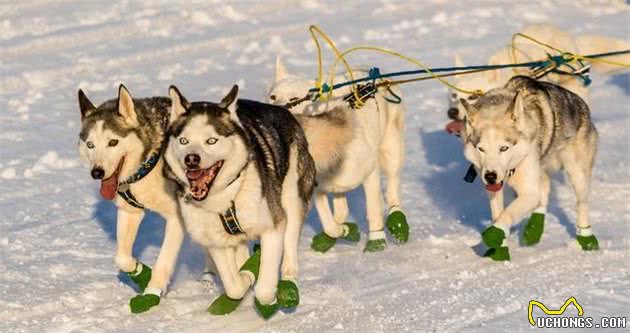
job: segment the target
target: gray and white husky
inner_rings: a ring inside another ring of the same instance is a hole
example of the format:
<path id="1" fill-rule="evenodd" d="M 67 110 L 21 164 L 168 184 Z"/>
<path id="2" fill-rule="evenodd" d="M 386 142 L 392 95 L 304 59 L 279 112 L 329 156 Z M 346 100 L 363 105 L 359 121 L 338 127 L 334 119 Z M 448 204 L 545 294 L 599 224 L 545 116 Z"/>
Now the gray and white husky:
<path id="1" fill-rule="evenodd" d="M 227 314 L 235 309 L 251 285 L 255 284 L 255 304 L 262 317 L 269 318 L 280 307 L 291 308 L 297 306 L 300 299 L 296 282 L 298 271 L 298 247 L 299 237 L 315 182 L 315 168 L 303 131 L 293 116 L 284 108 L 243 99 L 237 100 L 238 86 L 234 86 L 227 96 L 219 103 L 201 102 L 188 102 L 174 86 L 168 90 L 173 103 L 171 110 L 171 123 L 168 130 L 169 140 L 165 154 L 170 176 L 178 182 L 180 194 L 179 200 L 183 219 L 193 239 L 206 248 L 213 260 L 226 292 L 207 309 L 213 314 Z M 261 249 L 248 259 L 247 243 L 248 239 L 260 239 Z M 281 281 L 277 278 L 281 270 Z"/>
<path id="2" fill-rule="evenodd" d="M 506 244 L 511 225 L 533 211 L 524 231 L 524 243 L 528 245 L 538 244 L 542 234 L 550 187 L 549 173 L 561 168 L 565 169 L 576 193 L 577 201 L 577 239 L 583 250 L 597 250 L 598 242 L 591 230 L 588 217 L 589 193 L 593 164 L 597 148 L 598 136 L 587 105 L 579 96 L 559 86 L 518 75 L 507 82 L 505 87 L 490 90 L 471 104 L 465 99 L 460 100 L 464 113 L 464 154 L 479 172 L 489 195 L 493 225 L 483 232 L 483 241 L 490 248 L 486 254 L 496 260 L 509 260 L 509 253 Z M 504 209 L 503 200 L 503 184 L 509 184 L 517 193 L 517 198 Z"/>
<path id="3" fill-rule="evenodd" d="M 365 250 L 370 252 L 381 251 L 385 248 L 386 240 L 384 229 L 381 184 L 381 169 L 385 174 L 387 181 L 386 199 L 388 207 L 387 229 L 398 242 L 406 242 L 409 234 L 409 227 L 401 207 L 400 190 L 400 179 L 404 158 L 404 105 L 397 103 L 393 103 L 386 100 L 388 92 L 384 89 L 379 89 L 373 98 L 367 100 L 360 110 L 353 110 L 342 98 L 351 91 L 346 88 L 335 91 L 334 95 L 326 101 L 309 102 L 296 105 L 290 109 L 304 128 L 309 146 L 317 167 L 317 184 L 314 201 L 324 231 L 313 238 L 312 248 L 317 251 L 325 252 L 334 246 L 338 238 L 354 241 L 358 241 L 360 237 L 357 224 L 345 222 L 349 212 L 346 193 L 362 185 L 365 192 L 369 237 Z M 278 56 L 276 63 L 276 70 L 274 80 L 268 94 L 271 104 L 283 105 L 300 99 L 314 85 L 313 81 L 290 75 Z M 329 206 L 327 194 L 333 193 L 334 216 Z M 400 91 L 393 86 L 394 94 L 401 95 Z M 354 75 L 366 75 L 362 71 Z"/>
<path id="4" fill-rule="evenodd" d="M 162 153 L 170 107 L 170 98 L 160 97 L 133 99 L 125 87 L 120 84 L 118 98 L 106 101 L 97 107 L 93 105 L 83 91 L 79 89 L 78 96 L 81 115 L 81 127 L 79 145 L 79 153 L 91 166 L 91 177 L 101 181 L 100 194 L 105 200 L 113 200 L 117 208 L 117 249 L 115 261 L 119 269 L 127 273 L 138 286 L 142 294 L 131 299 L 130 306 L 133 313 L 146 311 L 159 303 L 160 297 L 165 291 L 174 267 L 183 238 L 183 227 L 175 194 L 176 184 L 164 177 L 162 169 L 164 165 Z M 159 213 L 166 221 L 165 237 L 157 260 L 152 270 L 132 256 L 132 250 L 139 226 L 143 218 L 145 208 Z"/>

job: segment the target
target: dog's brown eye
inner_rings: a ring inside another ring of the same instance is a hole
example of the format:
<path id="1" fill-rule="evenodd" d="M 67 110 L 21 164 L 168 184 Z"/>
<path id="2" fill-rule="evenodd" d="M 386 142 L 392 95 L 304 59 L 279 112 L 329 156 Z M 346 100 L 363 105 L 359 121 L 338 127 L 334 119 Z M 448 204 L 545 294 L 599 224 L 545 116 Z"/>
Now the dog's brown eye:
<path id="1" fill-rule="evenodd" d="M 113 139 L 109 141 L 108 145 L 109 147 L 113 147 L 117 145 L 118 144 L 118 140 L 117 139 Z"/>
<path id="2" fill-rule="evenodd" d="M 269 96 L 269 97 L 271 101 L 275 101 L 276 100 L 276 96 L 272 94 L 272 95 Z"/>
<path id="3" fill-rule="evenodd" d="M 483 147 L 478 146 L 477 149 L 481 152 L 485 152 L 485 149 L 481 148 Z"/>
<path id="4" fill-rule="evenodd" d="M 451 97 L 453 100 L 457 99 L 457 94 L 455 93 L 453 93 L 452 92 Z"/>
<path id="5" fill-rule="evenodd" d="M 92 141 L 88 141 L 87 140 L 86 145 L 89 149 L 93 149 L 95 147 Z"/>
<path id="6" fill-rule="evenodd" d="M 189 141 L 184 137 L 180 137 L 179 139 L 179 143 L 182 145 L 184 145 L 188 144 Z"/>
<path id="7" fill-rule="evenodd" d="M 499 150 L 501 151 L 499 152 L 504 152 L 508 150 L 509 148 L 509 146 L 501 146 Z"/>
<path id="8" fill-rule="evenodd" d="M 290 98 L 289 102 L 290 100 L 290 102 L 294 102 L 300 99 L 297 97 L 292 97 L 294 98 Z"/>
<path id="9" fill-rule="evenodd" d="M 479 96 L 474 94 L 472 95 L 471 95 L 466 99 L 471 100 L 476 100 Z"/>
<path id="10" fill-rule="evenodd" d="M 218 139 L 216 138 L 210 137 L 212 138 L 207 139 L 206 143 L 210 145 L 212 145 L 216 143 L 217 141 L 218 143 Z"/>

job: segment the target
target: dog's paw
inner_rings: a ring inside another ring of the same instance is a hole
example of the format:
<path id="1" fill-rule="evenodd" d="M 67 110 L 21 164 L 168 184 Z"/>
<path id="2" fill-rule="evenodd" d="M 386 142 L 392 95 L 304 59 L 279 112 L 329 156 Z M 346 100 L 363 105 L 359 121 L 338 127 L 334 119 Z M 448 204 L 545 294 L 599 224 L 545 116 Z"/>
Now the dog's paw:
<path id="1" fill-rule="evenodd" d="M 364 249 L 364 252 L 380 252 L 385 250 L 386 244 L 386 240 L 384 239 L 376 239 L 374 240 L 368 240 Z"/>
<path id="2" fill-rule="evenodd" d="M 285 308 L 293 308 L 299 305 L 299 290 L 297 286 L 293 281 L 287 280 L 280 280 L 278 283 L 277 291 L 276 295 L 279 305 Z"/>
<path id="3" fill-rule="evenodd" d="M 408 241 L 409 235 L 409 226 L 407 222 L 406 217 L 404 213 L 400 211 L 394 211 L 387 217 L 386 226 L 393 238 L 399 242 L 404 243 Z"/>
<path id="4" fill-rule="evenodd" d="M 587 236 L 581 236 L 577 235 L 577 240 L 581 247 L 584 251 L 591 251 L 598 250 L 599 246 L 597 238 L 593 235 Z"/>
<path id="5" fill-rule="evenodd" d="M 347 235 L 343 236 L 342 239 L 353 242 L 358 242 L 360 239 L 360 234 L 359 229 L 357 224 L 353 223 L 343 223 L 344 226 L 348 228 L 348 231 Z"/>
<path id="6" fill-rule="evenodd" d="M 536 245 L 539 242 L 544 231 L 544 226 L 545 214 L 534 212 L 529 219 L 524 229 L 523 236 L 523 242 L 528 246 Z"/>
<path id="7" fill-rule="evenodd" d="M 143 293 L 151 279 L 152 271 L 150 267 L 140 262 L 138 262 L 136 269 L 132 272 L 128 272 L 127 274 L 134 283 L 138 286 L 140 293 Z"/>
<path id="8" fill-rule="evenodd" d="M 482 240 L 488 247 L 493 248 L 497 248 L 501 247 L 503 242 L 505 238 L 505 232 L 500 228 L 493 226 L 491 226 L 482 232 Z"/>
<path id="9" fill-rule="evenodd" d="M 326 252 L 333 247 L 336 243 L 336 239 L 329 236 L 323 232 L 320 233 L 314 236 L 311 245 L 311 249 L 317 252 L 322 252 L 322 253 Z"/>
<path id="10" fill-rule="evenodd" d="M 275 301 L 271 304 L 261 304 L 257 298 L 255 298 L 255 306 L 259 314 L 266 320 L 267 320 L 271 317 L 277 312 L 279 308 L 279 304 Z"/>
<path id="11" fill-rule="evenodd" d="M 248 272 L 252 274 L 255 282 L 258 278 L 258 275 L 260 266 L 261 254 L 261 250 L 259 249 L 252 254 L 254 255 L 250 256 L 247 260 L 242 266 L 240 270 L 242 272 Z"/>
<path id="12" fill-rule="evenodd" d="M 145 312 L 152 308 L 152 307 L 157 306 L 160 302 L 160 296 L 152 294 L 145 295 L 138 295 L 134 297 L 130 300 L 130 308 L 132 313 L 140 313 Z"/>
<path id="13" fill-rule="evenodd" d="M 510 256 L 508 247 L 499 247 L 497 248 L 492 248 L 488 249 L 484 255 L 484 257 L 488 257 L 496 261 L 508 261 L 510 260 Z"/>
<path id="14" fill-rule="evenodd" d="M 233 299 L 229 298 L 226 294 L 223 294 L 217 298 L 208 308 L 208 312 L 213 315 L 225 315 L 230 313 L 234 311 L 241 303 L 242 299 Z"/>

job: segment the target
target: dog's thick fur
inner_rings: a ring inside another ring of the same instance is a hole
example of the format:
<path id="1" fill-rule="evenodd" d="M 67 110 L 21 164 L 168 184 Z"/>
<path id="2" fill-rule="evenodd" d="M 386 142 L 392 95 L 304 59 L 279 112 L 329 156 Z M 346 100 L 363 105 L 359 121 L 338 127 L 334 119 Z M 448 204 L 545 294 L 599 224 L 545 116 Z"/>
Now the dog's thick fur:
<path id="1" fill-rule="evenodd" d="M 79 102 L 82 128 L 80 133 L 79 150 L 82 157 L 91 164 L 93 177 L 104 181 L 113 179 L 111 189 L 101 185 L 101 194 L 114 201 L 117 208 L 117 250 L 115 261 L 119 269 L 126 273 L 136 270 L 137 261 L 132 254 L 132 248 L 145 211 L 132 206 L 117 194 L 117 184 L 135 173 L 151 152 L 159 152 L 165 138 L 165 129 L 163 124 L 167 123 L 171 104 L 169 98 L 160 97 L 133 99 L 125 87 L 121 85 L 119 89 L 119 97 L 105 102 L 96 108 L 83 92 L 79 90 Z M 148 287 L 165 291 L 175 264 L 183 238 L 183 227 L 175 194 L 175 183 L 165 178 L 162 171 L 164 163 L 161 157 L 154 169 L 142 179 L 130 185 L 130 189 L 138 201 L 147 208 L 160 214 L 166 221 L 165 235 L 161 250 L 152 272 Z"/>
<path id="2" fill-rule="evenodd" d="M 494 225 L 508 231 L 510 226 L 534 210 L 544 215 L 547 207 L 550 184 L 549 173 L 562 168 L 566 170 L 577 197 L 577 230 L 590 228 L 588 217 L 589 193 L 593 163 L 597 148 L 598 136 L 587 105 L 579 96 L 559 86 L 522 76 L 518 76 L 511 79 L 504 87 L 491 90 L 471 104 L 462 98 L 465 122 L 464 137 L 464 150 L 466 158 L 475 165 L 487 187 L 494 190 L 488 192 Z M 517 192 L 517 197 L 507 208 L 503 208 L 503 182 L 509 185 Z"/>
<path id="3" fill-rule="evenodd" d="M 555 26 L 548 24 L 538 24 L 525 27 L 521 32 L 553 47 L 573 53 L 585 55 L 630 49 L 630 42 L 596 35 L 583 35 L 574 37 Z M 535 61 L 547 58 L 547 51 L 554 55 L 555 52 L 524 38 L 516 38 L 514 59 L 509 41 L 504 47 L 497 50 L 488 60 L 488 65 L 496 65 Z M 494 70 L 473 74 L 457 75 L 454 84 L 458 87 L 468 90 L 475 90 L 480 89 L 484 91 L 504 86 L 510 78 L 516 75 L 530 75 L 529 69 L 524 68 L 508 69 Z M 544 76 L 541 80 L 559 85 L 576 94 L 589 104 L 589 96 L 588 87 L 575 77 L 553 73 Z M 449 104 L 449 118 L 461 121 L 463 117 L 460 112 L 462 106 L 458 103 L 461 98 L 470 99 L 474 98 L 467 94 L 452 90 L 448 94 Z M 601 62 L 594 61 L 589 63 L 595 72 L 602 74 L 612 74 L 625 69 L 621 67 Z M 606 59 L 630 64 L 630 54 L 609 57 Z M 455 66 L 465 66 L 460 55 L 455 55 Z"/>
<path id="4" fill-rule="evenodd" d="M 299 236 L 314 186 L 315 178 L 315 167 L 302 130 L 293 116 L 284 108 L 247 100 L 236 100 L 238 88 L 236 85 L 221 103 L 199 102 L 190 103 L 172 86 L 169 93 L 173 101 L 171 121 L 168 132 L 169 141 L 165 155 L 169 168 L 168 173 L 179 183 L 181 194 L 180 200 L 181 211 L 188 230 L 195 241 L 205 247 L 214 261 L 228 297 L 240 300 L 255 280 L 247 273 L 238 271 L 248 258 L 247 239 L 261 239 L 261 266 L 258 280 L 255 287 L 255 295 L 260 304 L 271 304 L 275 299 L 279 271 L 283 280 L 297 280 L 298 266 L 297 260 Z M 219 216 L 229 208 L 233 201 L 236 208 L 236 215 L 244 233 L 232 235 L 225 231 Z M 218 166 L 210 180 L 199 185 L 192 174 Z M 191 156 L 196 156 L 198 164 L 191 165 Z M 199 192 L 199 186 L 204 188 Z"/>
<path id="5" fill-rule="evenodd" d="M 348 232 L 343 224 L 348 216 L 349 211 L 345 194 L 363 184 L 365 192 L 370 239 L 385 239 L 380 174 L 382 169 L 387 179 L 387 204 L 390 213 L 401 210 L 400 191 L 400 177 L 404 156 L 404 105 L 390 103 L 385 100 L 386 92 L 379 90 L 375 97 L 368 100 L 360 110 L 353 110 L 341 98 L 351 90 L 347 89 L 336 90 L 334 95 L 326 101 L 303 103 L 290 109 L 304 128 L 312 155 L 317 167 L 317 185 L 315 193 L 315 204 L 325 233 L 332 238 L 344 237 Z M 301 97 L 313 86 L 313 82 L 289 74 L 279 57 L 276 62 L 276 72 L 268 97 L 271 103 L 282 105 Z M 333 193 L 334 216 L 328 204 L 327 193 Z M 402 94 L 394 87 L 396 94 Z M 365 74 L 357 71 L 356 75 Z"/>

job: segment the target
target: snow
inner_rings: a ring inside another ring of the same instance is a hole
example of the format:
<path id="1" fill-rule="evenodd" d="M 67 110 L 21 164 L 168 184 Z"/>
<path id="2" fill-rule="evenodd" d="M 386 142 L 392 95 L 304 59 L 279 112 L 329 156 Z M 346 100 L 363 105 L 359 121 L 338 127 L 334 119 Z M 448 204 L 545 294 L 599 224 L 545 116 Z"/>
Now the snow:
<path id="1" fill-rule="evenodd" d="M 187 238 L 168 292 L 160 306 L 143 315 L 130 314 L 127 301 L 136 294 L 126 278 L 117 272 L 113 260 L 115 249 L 115 206 L 99 198 L 97 188 L 76 152 L 80 120 L 75 92 L 81 86 L 96 103 L 115 96 L 116 86 L 123 81 L 134 96 L 165 95 L 170 84 L 175 84 L 191 99 L 218 100 L 234 82 L 239 82 L 244 97 L 261 100 L 272 77 L 275 55 L 282 54 L 289 69 L 314 79 L 317 59 L 307 31 L 308 24 L 317 23 L 343 48 L 362 44 L 377 45 L 400 51 L 435 66 L 451 66 L 454 53 L 460 52 L 468 63 L 482 64 L 495 49 L 506 45 L 512 33 L 530 23 L 550 20 L 574 34 L 593 33 L 628 39 L 628 6 L 621 1 L 577 4 L 571 1 L 519 2 L 512 3 L 484 2 L 463 6 L 461 1 L 375 1 L 335 3 L 312 0 L 297 2 L 280 1 L 215 3 L 171 2 L 17 2 L 0 6 L 0 70 L 2 74 L 0 97 L 0 332 L 159 331 L 283 332 L 324 331 L 377 332 L 416 331 L 527 331 L 527 304 L 533 298 L 553 307 L 575 295 L 588 316 L 627 316 L 630 305 L 629 231 L 630 211 L 629 131 L 630 79 L 627 74 L 608 77 L 593 75 L 592 98 L 593 115 L 601 137 L 592 190 L 591 218 L 602 249 L 594 253 L 584 253 L 575 245 L 573 190 L 561 175 L 553 179 L 551 205 L 543 242 L 533 249 L 519 245 L 520 226 L 513 228 L 509 243 L 513 260 L 507 263 L 495 263 L 479 257 L 479 232 L 489 224 L 489 207 L 481 186 L 461 182 L 467 167 L 456 139 L 445 134 L 446 93 L 443 85 L 428 81 L 403 86 L 407 108 L 406 125 L 407 159 L 403 174 L 403 205 L 411 225 L 410 243 L 400 247 L 390 242 L 385 253 L 362 254 L 366 229 L 363 193 L 359 190 L 350 193 L 352 218 L 364 231 L 360 245 L 341 242 L 327 254 L 313 253 L 309 247 L 312 236 L 321 229 L 315 213 L 310 213 L 300 246 L 300 306 L 291 313 L 280 313 L 266 323 L 254 311 L 251 296 L 230 316 L 212 317 L 205 309 L 222 290 L 219 282 L 205 284 L 195 281 L 204 268 L 202 251 Z M 162 238 L 164 221 L 154 214 L 146 216 L 133 252 L 146 263 L 153 264 Z M 352 55 L 351 64 L 380 66 L 383 71 L 409 69 L 408 65 L 396 59 L 366 53 Z"/>

